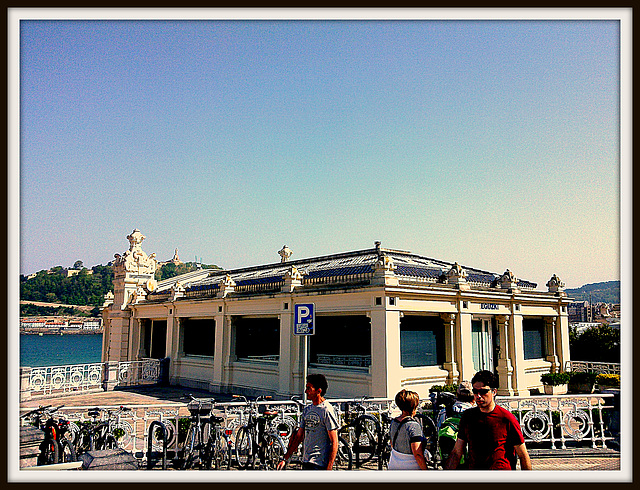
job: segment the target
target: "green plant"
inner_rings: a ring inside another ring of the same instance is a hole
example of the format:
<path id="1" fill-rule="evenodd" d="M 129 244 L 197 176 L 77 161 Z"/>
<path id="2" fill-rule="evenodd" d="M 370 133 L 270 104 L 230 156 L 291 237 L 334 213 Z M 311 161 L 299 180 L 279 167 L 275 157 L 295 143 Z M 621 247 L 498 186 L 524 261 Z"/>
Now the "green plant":
<path id="1" fill-rule="evenodd" d="M 178 440 L 181 444 L 186 438 L 187 434 L 190 424 L 190 418 L 186 417 L 185 417 L 178 419 Z"/>
<path id="2" fill-rule="evenodd" d="M 125 434 L 125 433 L 124 429 L 120 428 L 116 428 L 113 430 L 113 434 L 116 439 L 118 439 L 122 438 Z"/>
<path id="3" fill-rule="evenodd" d="M 570 375 L 566 372 L 558 372 L 554 373 L 546 373 L 541 376 L 541 381 L 544 385 L 553 386 L 558 386 L 563 385 L 568 383 L 570 379 Z"/>
<path id="4" fill-rule="evenodd" d="M 456 393 L 457 391 L 457 385 L 453 384 L 448 384 L 450 385 L 432 385 L 429 390 L 429 393 L 440 392 L 447 392 Z"/>

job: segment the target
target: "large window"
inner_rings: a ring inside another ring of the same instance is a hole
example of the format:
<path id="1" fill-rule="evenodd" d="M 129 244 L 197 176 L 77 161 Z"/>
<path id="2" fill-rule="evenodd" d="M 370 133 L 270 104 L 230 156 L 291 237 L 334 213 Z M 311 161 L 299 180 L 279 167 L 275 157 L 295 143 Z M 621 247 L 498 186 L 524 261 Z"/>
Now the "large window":
<path id="1" fill-rule="evenodd" d="M 405 315 L 400 322 L 400 338 L 401 366 L 406 367 L 429 366 L 440 365 L 444 363 L 444 328 L 442 319 L 439 317 L 431 316 Z"/>
<path id="2" fill-rule="evenodd" d="M 310 337 L 309 348 L 310 362 L 318 364 L 366 368 L 371 365 L 371 332 L 370 319 L 364 315 L 347 315 L 343 316 L 316 316 L 316 333 Z"/>
<path id="3" fill-rule="evenodd" d="M 183 343 L 183 351 L 185 355 L 214 356 L 215 328 L 215 322 L 214 318 L 204 319 L 183 318 L 182 321 Z"/>
<path id="4" fill-rule="evenodd" d="M 545 357 L 545 347 L 544 336 L 545 332 L 544 321 L 543 319 L 529 319 L 525 318 L 523 321 L 523 333 L 524 355 L 524 359 L 539 359 Z"/>
<path id="5" fill-rule="evenodd" d="M 235 354 L 238 359 L 247 360 L 273 360 L 277 361 L 279 359 L 280 337 L 280 321 L 277 317 L 269 318 L 255 318 L 233 317 L 233 324 L 235 328 Z"/>

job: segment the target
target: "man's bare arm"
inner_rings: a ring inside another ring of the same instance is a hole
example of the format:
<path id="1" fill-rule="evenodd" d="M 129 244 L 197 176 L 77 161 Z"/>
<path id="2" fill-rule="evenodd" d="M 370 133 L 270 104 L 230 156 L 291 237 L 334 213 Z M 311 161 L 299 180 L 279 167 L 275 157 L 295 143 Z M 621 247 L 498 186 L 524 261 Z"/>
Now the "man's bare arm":
<path id="1" fill-rule="evenodd" d="M 293 454 L 297 449 L 299 445 L 304 439 L 304 428 L 298 428 L 297 432 L 291 437 L 289 441 L 288 448 L 284 456 L 284 459 L 277 464 L 277 469 L 280 470 L 285 466 L 286 462 Z"/>
<path id="2" fill-rule="evenodd" d="M 332 470 L 335 459 L 337 454 L 339 441 L 337 433 L 337 430 L 331 430 L 327 432 L 331 443 L 331 454 L 330 452 L 327 468 L 327 470 Z"/>
<path id="3" fill-rule="evenodd" d="M 445 463 L 444 468 L 446 470 L 456 469 L 458 466 L 461 458 L 463 454 L 466 443 L 463 439 L 458 438 L 451 453 L 449 457 Z"/>
<path id="4" fill-rule="evenodd" d="M 520 460 L 520 465 L 522 470 L 532 470 L 531 460 L 525 445 L 524 443 L 515 447 L 515 450 Z"/>

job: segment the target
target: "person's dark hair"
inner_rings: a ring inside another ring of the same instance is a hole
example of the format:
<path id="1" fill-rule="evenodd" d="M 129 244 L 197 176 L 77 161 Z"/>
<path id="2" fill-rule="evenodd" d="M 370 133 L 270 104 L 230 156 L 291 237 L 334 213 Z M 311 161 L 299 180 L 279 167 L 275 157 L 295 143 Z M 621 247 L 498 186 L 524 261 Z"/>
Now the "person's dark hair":
<path id="1" fill-rule="evenodd" d="M 307 382 L 311 384 L 314 388 L 322 390 L 321 396 L 325 396 L 328 388 L 328 383 L 325 376 L 322 374 L 316 373 L 318 374 L 309 374 L 307 377 Z"/>
<path id="2" fill-rule="evenodd" d="M 481 370 L 474 375 L 471 381 L 472 384 L 475 384 L 476 382 L 480 382 L 487 386 L 491 388 L 498 388 L 498 378 L 495 374 L 490 371 L 486 370 Z"/>
<path id="3" fill-rule="evenodd" d="M 419 395 L 415 392 L 403 389 L 395 395 L 395 402 L 399 409 L 405 412 L 411 413 L 418 406 L 419 402 Z"/>

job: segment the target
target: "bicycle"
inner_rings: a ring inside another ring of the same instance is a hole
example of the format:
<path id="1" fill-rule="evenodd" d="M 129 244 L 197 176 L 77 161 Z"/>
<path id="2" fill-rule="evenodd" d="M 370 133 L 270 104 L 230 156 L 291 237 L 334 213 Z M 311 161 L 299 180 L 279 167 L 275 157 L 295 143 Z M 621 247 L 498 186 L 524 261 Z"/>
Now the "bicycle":
<path id="1" fill-rule="evenodd" d="M 240 469 L 255 469 L 257 459 L 263 469 L 270 470 L 275 470 L 279 461 L 283 459 L 286 449 L 279 434 L 271 428 L 270 423 L 277 416 L 279 412 L 266 409 L 258 416 L 261 409 L 258 402 L 271 397 L 258 396 L 253 402 L 241 395 L 233 395 L 233 397 L 243 399 L 247 407 L 248 420 L 236 431 L 235 452 L 237 462 Z"/>
<path id="2" fill-rule="evenodd" d="M 210 433 L 205 447 L 203 465 L 205 470 L 213 468 L 217 470 L 222 469 L 230 469 L 232 458 L 232 438 L 233 428 L 225 426 L 225 418 L 219 416 L 211 415 L 208 421 L 210 425 Z M 216 401 L 212 399 L 212 404 Z"/>
<path id="3" fill-rule="evenodd" d="M 203 401 L 188 394 L 187 396 L 190 400 L 187 407 L 190 412 L 190 419 L 186 437 L 182 447 L 178 454 L 181 461 L 180 469 L 191 469 L 197 462 L 203 470 L 207 466 L 209 459 L 206 450 L 210 418 L 205 417 L 211 413 L 213 406 L 212 400 Z"/>
<path id="4" fill-rule="evenodd" d="M 50 410 L 51 404 L 31 411 L 21 416 L 21 418 L 30 419 L 32 424 L 44 432 L 44 439 L 40 445 L 40 453 L 37 459 L 37 465 L 46 465 L 76 461 L 77 459 L 75 449 L 73 445 L 67 438 L 65 434 L 69 432 L 70 422 L 66 419 L 60 416 L 57 421 L 53 417 L 54 413 L 64 406 L 64 404 Z M 48 420 L 43 422 L 44 417 Z"/>
<path id="5" fill-rule="evenodd" d="M 353 455 L 356 468 L 360 467 L 372 460 L 380 451 L 381 445 L 381 434 L 382 430 L 379 421 L 371 415 L 366 413 L 366 409 L 363 403 L 367 396 L 344 403 L 345 409 L 343 412 L 343 425 L 338 429 L 338 433 L 348 444 Z M 351 409 L 355 407 L 355 412 Z"/>

